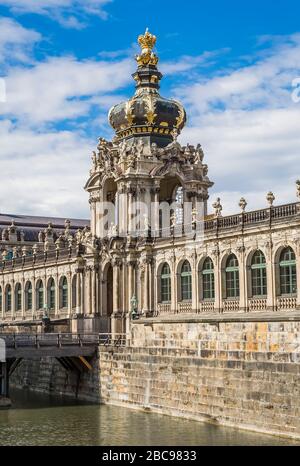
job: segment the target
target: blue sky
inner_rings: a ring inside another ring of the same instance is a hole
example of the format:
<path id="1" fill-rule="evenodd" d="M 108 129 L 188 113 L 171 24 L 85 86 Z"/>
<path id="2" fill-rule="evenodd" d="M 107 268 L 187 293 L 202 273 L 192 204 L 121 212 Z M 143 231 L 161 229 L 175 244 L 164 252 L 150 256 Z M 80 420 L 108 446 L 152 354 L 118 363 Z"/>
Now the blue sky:
<path id="1" fill-rule="evenodd" d="M 135 70 L 136 37 L 148 27 L 158 37 L 157 49 L 164 78 L 161 90 L 162 95 L 179 99 L 184 103 L 189 117 L 187 127 L 182 133 L 181 142 L 202 143 L 209 174 L 215 185 L 211 192 L 210 205 L 219 195 L 224 206 L 223 213 L 237 212 L 240 196 L 247 198 L 249 210 L 266 206 L 265 196 L 270 189 L 274 192 L 277 204 L 295 201 L 295 180 L 300 177 L 300 103 L 292 100 L 293 81 L 300 76 L 300 4 L 296 0 L 252 1 L 147 0 L 0 0 L 0 73 L 6 84 L 6 102 L 0 102 L 0 183 L 1 211 L 70 217 L 88 217 L 87 195 L 82 188 L 88 175 L 91 153 L 100 136 L 111 137 L 112 132 L 107 123 L 107 112 L 111 105 L 133 94 L 133 82 L 129 74 Z"/>

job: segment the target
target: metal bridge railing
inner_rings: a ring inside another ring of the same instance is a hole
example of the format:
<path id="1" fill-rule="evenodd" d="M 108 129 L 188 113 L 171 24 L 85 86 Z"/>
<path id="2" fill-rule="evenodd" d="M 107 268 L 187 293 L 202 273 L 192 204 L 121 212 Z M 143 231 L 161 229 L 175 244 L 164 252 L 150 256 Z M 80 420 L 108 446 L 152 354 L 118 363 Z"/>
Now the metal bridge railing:
<path id="1" fill-rule="evenodd" d="M 124 346 L 126 343 L 126 334 L 95 333 L 80 333 L 76 334 L 72 333 L 47 333 L 43 334 L 39 333 L 33 334 L 34 333 L 10 334 L 0 333 L 0 338 L 4 339 L 6 344 L 6 348 L 29 348 L 56 347 L 79 346 Z"/>

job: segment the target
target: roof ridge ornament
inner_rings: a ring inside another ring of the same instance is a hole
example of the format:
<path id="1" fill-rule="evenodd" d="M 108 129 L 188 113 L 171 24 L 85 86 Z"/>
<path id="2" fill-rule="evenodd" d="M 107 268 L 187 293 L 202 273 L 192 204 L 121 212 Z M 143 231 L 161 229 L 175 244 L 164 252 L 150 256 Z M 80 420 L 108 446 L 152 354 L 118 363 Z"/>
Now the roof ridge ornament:
<path id="1" fill-rule="evenodd" d="M 136 56 L 136 60 L 139 67 L 148 66 L 155 66 L 158 64 L 159 58 L 153 51 L 157 39 L 155 35 L 151 34 L 147 27 L 144 35 L 139 35 L 138 42 L 141 48 L 141 54 Z"/>

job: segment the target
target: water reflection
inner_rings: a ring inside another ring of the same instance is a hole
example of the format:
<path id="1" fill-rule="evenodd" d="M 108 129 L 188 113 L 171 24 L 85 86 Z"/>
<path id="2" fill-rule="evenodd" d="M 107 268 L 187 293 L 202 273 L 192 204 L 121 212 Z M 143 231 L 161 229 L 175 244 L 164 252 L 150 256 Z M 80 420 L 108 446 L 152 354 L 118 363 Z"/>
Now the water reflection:
<path id="1" fill-rule="evenodd" d="M 186 446 L 194 445 L 296 445 L 294 441 L 232 429 L 150 413 L 141 412 L 118 407 L 93 405 L 75 402 L 67 399 L 56 398 L 22 391 L 12 392 L 13 408 L 0 411 L 0 445 L 133 445 L 158 445 L 171 446 L 182 445 Z"/>

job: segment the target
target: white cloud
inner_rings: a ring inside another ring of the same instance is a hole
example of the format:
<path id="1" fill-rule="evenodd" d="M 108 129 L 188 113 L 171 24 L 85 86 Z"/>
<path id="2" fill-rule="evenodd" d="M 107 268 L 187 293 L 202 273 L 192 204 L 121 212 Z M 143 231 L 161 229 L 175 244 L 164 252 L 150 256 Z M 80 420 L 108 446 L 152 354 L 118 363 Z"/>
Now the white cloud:
<path id="1" fill-rule="evenodd" d="M 265 197 L 269 189 L 275 192 L 277 204 L 296 201 L 295 180 L 300 176 L 300 135 L 299 131 L 300 111 L 300 104 L 295 104 L 292 99 L 292 82 L 295 77 L 300 76 L 300 44 L 299 35 L 294 35 L 265 53 L 256 63 L 230 71 L 206 80 L 199 76 L 197 83 L 177 89 L 177 97 L 182 98 L 186 104 L 190 115 L 189 124 L 181 137 L 182 141 L 194 143 L 201 142 L 205 152 L 210 176 L 215 183 L 210 202 L 217 196 L 223 199 L 224 213 L 236 212 L 238 202 L 241 196 L 248 197 L 249 209 L 263 208 L 266 204 Z"/>
<path id="2" fill-rule="evenodd" d="M 0 194 L 2 201 L 2 211 L 75 217 L 88 217 L 87 197 L 82 188 L 88 175 L 90 163 L 89 154 L 97 142 L 83 135 L 84 130 L 106 125 L 107 109 L 114 103 L 127 97 L 116 94 L 131 81 L 131 73 L 135 66 L 133 59 L 122 53 L 103 52 L 101 59 L 80 60 L 73 57 L 52 57 L 25 67 L 20 65 L 11 67 L 6 78 L 7 102 L 0 105 L 0 138 L 1 142 L 0 151 L 1 168 L 0 175 Z M 240 196 L 246 197 L 249 210 L 266 206 L 265 195 L 270 190 L 274 191 L 278 204 L 295 200 L 295 180 L 300 177 L 299 135 L 300 105 L 292 101 L 292 80 L 300 75 L 300 35 L 295 35 L 267 49 L 253 64 L 229 70 L 223 70 L 213 77 L 205 79 L 205 65 L 215 58 L 214 54 L 203 54 L 196 57 L 181 57 L 160 67 L 166 74 L 183 73 L 193 69 L 193 82 L 187 81 L 175 91 L 176 97 L 185 101 L 190 121 L 181 138 L 183 142 L 197 143 L 201 142 L 205 152 L 211 178 L 215 183 L 209 203 L 220 195 L 224 208 L 223 213 L 237 212 Z M 4 24 L 8 33 L 0 35 L 0 51 L 2 46 L 5 54 L 10 46 L 25 60 L 30 58 L 30 47 L 41 38 L 35 31 L 29 31 L 12 21 Z M 66 120 L 74 126 L 74 131 L 61 131 L 59 125 Z"/>
<path id="3" fill-rule="evenodd" d="M 202 66 L 207 66 L 207 64 L 211 63 L 213 59 L 215 59 L 217 54 L 225 51 L 220 49 L 220 51 L 206 52 L 198 56 L 181 56 L 178 60 L 167 62 L 163 62 L 159 65 L 161 70 L 164 75 L 170 75 L 185 72 L 197 67 Z"/>
<path id="4" fill-rule="evenodd" d="M 103 7 L 113 0 L 0 0 L 0 5 L 8 7 L 13 13 L 18 14 L 33 13 L 46 16 L 57 21 L 64 27 L 77 28 L 84 27 L 85 20 L 90 16 L 97 16 L 103 19 L 107 19 L 107 14 Z"/>
<path id="5" fill-rule="evenodd" d="M 116 62 L 110 62 L 90 60 L 81 61 L 71 57 L 55 57 L 39 63 L 32 67 L 25 69 L 21 67 L 12 69 L 6 79 L 7 95 L 7 101 L 0 108 L 0 114 L 14 117 L 32 124 L 41 124 L 47 122 L 54 122 L 65 119 L 72 119 L 82 116 L 87 116 L 96 96 L 102 96 L 102 108 L 98 107 L 100 112 L 108 109 L 104 96 L 126 85 L 131 79 L 131 61 L 127 59 Z"/>
<path id="6" fill-rule="evenodd" d="M 13 19 L 6 17 L 0 17 L 0 63 L 16 61 L 21 62 L 28 62 L 31 58 L 31 51 L 35 43 L 41 40 L 41 35 L 37 32 L 33 30 L 25 28 Z"/>
<path id="7" fill-rule="evenodd" d="M 90 167 L 90 153 L 95 141 L 88 141 L 76 132 L 59 131 L 53 132 L 44 131 L 40 133 L 24 128 L 14 126 L 11 121 L 0 121 L 1 156 L 0 195 L 1 199 L 6 200 L 2 204 L 1 210 L 9 213 L 27 214 L 38 214 L 48 216 L 76 217 L 89 218 L 87 194 L 83 190 Z"/>

